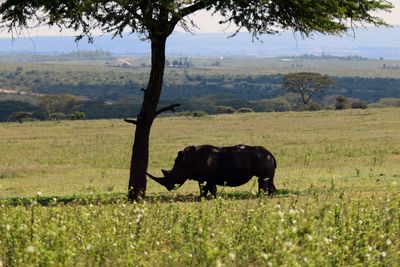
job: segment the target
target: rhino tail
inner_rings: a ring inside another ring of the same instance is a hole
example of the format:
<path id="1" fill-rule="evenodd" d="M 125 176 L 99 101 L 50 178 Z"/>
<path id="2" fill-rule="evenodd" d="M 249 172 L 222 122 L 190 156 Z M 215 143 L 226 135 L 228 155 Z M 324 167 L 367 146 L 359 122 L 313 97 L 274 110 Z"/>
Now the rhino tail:
<path id="1" fill-rule="evenodd" d="M 271 153 L 272 158 L 274 162 L 274 167 L 276 170 L 277 166 L 277 163 L 275 158 L 273 154 Z"/>

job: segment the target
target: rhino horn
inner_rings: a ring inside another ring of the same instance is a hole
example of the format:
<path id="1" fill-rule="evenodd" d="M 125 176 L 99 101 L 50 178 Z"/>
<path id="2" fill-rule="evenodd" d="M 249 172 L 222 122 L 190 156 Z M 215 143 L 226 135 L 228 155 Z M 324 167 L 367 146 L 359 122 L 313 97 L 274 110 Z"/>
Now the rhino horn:
<path id="1" fill-rule="evenodd" d="M 147 174 L 148 178 L 149 177 L 156 182 L 165 187 L 168 189 L 169 188 L 169 184 L 167 180 L 168 179 L 166 179 L 163 177 L 156 177 L 148 173 Z"/>
<path id="2" fill-rule="evenodd" d="M 163 169 L 161 170 L 164 176 L 164 177 L 168 177 L 170 175 L 171 171 L 168 171 Z"/>

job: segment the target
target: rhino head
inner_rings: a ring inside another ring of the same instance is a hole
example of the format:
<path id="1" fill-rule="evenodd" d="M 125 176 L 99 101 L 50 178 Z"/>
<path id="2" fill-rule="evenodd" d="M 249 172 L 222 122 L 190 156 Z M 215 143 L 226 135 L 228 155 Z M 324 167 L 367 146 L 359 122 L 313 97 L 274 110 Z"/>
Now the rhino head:
<path id="1" fill-rule="evenodd" d="M 187 179 L 183 179 L 175 175 L 172 170 L 170 171 L 165 170 L 161 170 L 164 176 L 165 177 L 156 177 L 148 173 L 147 174 L 151 179 L 163 186 L 169 191 L 176 189 L 183 185 L 184 183 Z"/>
<path id="2" fill-rule="evenodd" d="M 190 175 L 190 171 L 193 167 L 192 164 L 193 154 L 195 150 L 195 146 L 190 146 L 179 152 L 174 164 L 172 170 L 161 170 L 164 176 L 165 177 L 156 177 L 147 173 L 150 178 L 166 188 L 166 189 L 170 191 L 178 188 L 183 185 Z"/>

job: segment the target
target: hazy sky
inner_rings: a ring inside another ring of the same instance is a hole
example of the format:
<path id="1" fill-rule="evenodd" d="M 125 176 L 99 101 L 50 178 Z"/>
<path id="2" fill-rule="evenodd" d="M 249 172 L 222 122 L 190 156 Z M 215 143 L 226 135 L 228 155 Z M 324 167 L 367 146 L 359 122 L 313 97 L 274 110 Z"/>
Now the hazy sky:
<path id="1" fill-rule="evenodd" d="M 223 32 L 226 26 L 218 24 L 218 17 L 212 17 L 209 12 L 205 11 L 200 11 L 191 16 L 194 21 L 195 21 L 199 28 L 194 31 L 197 32 Z M 28 30 L 30 32 L 24 31 L 21 36 L 29 37 L 27 36 L 50 35 L 75 35 L 72 31 L 65 30 L 61 32 L 56 28 L 49 29 L 48 27 L 40 27 L 42 28 Z M 395 7 L 391 14 L 385 13 L 380 15 L 390 24 L 395 25 L 400 25 L 400 0 L 392 0 L 391 2 L 395 5 Z M 5 31 L 0 32 L 0 37 L 11 37 L 11 34 Z M 233 28 L 226 30 L 231 33 L 234 29 Z M 178 27 L 176 30 L 181 31 Z"/>

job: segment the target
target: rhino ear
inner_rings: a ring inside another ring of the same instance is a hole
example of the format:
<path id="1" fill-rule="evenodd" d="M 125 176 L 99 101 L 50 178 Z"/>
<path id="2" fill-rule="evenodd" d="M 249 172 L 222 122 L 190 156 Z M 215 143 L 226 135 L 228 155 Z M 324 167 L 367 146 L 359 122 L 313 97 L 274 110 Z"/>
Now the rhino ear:
<path id="1" fill-rule="evenodd" d="M 189 146 L 188 148 L 189 152 L 192 152 L 196 150 L 196 147 L 192 145 L 193 146 Z"/>
<path id="2" fill-rule="evenodd" d="M 182 159 L 183 157 L 183 153 L 184 152 L 180 151 L 178 153 L 177 159 Z"/>

